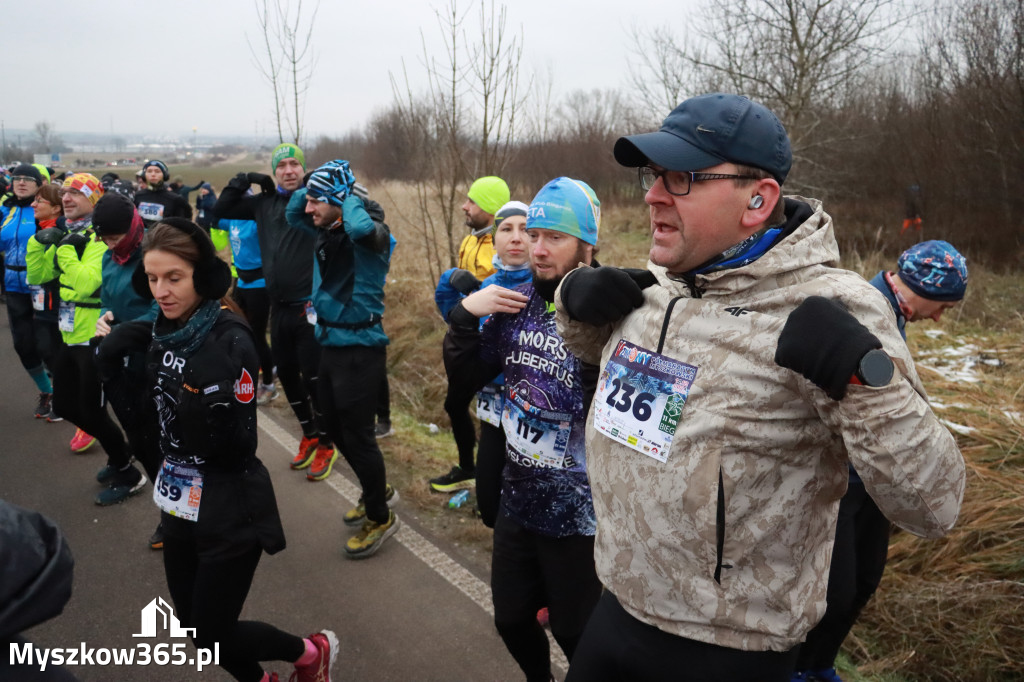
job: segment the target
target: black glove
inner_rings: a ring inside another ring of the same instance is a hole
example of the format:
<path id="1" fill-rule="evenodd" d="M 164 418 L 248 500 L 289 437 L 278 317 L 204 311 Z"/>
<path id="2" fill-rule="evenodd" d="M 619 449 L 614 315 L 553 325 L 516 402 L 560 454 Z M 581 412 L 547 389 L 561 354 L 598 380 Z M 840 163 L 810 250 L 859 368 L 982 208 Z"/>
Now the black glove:
<path id="1" fill-rule="evenodd" d="M 796 371 L 823 390 L 834 400 L 840 400 L 845 396 L 848 384 L 857 371 L 860 361 L 868 351 L 882 347 L 882 343 L 839 302 L 813 295 L 800 304 L 789 316 L 780 335 L 774 359 L 779 366 Z"/>
<path id="2" fill-rule="evenodd" d="M 229 182 L 227 186 L 242 191 L 243 193 L 250 188 L 251 184 L 246 173 L 237 173 Z"/>
<path id="3" fill-rule="evenodd" d="M 74 247 L 77 253 L 79 259 L 81 259 L 91 239 L 88 235 L 83 232 L 78 232 L 67 235 L 60 243 L 59 246 L 69 245 Z"/>
<path id="4" fill-rule="evenodd" d="M 100 339 L 95 351 L 95 361 L 101 380 L 108 381 L 125 370 L 124 358 L 133 353 L 145 353 L 152 340 L 152 322 L 130 321 L 114 325 L 109 333 Z"/>
<path id="5" fill-rule="evenodd" d="M 481 282 L 470 272 L 464 269 L 455 269 L 448 280 L 452 287 L 463 295 L 467 295 L 477 290 L 480 286 Z"/>
<path id="6" fill-rule="evenodd" d="M 49 246 L 59 243 L 65 236 L 66 232 L 56 227 L 51 227 L 39 231 L 35 233 L 35 239 L 41 244 Z"/>
<path id="7" fill-rule="evenodd" d="M 656 275 L 645 269 L 619 268 L 602 266 L 594 268 L 578 268 L 567 275 L 561 285 L 561 302 L 570 319 L 596 326 L 617 322 L 643 303 L 642 290 L 656 283 Z"/>
<path id="8" fill-rule="evenodd" d="M 260 173 L 250 172 L 247 176 L 249 183 L 259 185 L 264 193 L 274 193 L 276 190 L 276 182 L 271 176 Z"/>

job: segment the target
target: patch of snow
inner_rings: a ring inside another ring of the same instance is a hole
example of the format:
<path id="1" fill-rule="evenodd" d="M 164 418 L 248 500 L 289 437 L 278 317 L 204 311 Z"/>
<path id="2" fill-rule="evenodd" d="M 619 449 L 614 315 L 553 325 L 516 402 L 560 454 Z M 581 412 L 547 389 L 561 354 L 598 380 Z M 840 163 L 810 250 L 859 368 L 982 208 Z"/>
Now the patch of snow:
<path id="1" fill-rule="evenodd" d="M 940 419 L 941 422 L 953 431 L 965 435 L 969 435 L 977 430 L 973 427 L 957 424 L 948 420 Z"/>

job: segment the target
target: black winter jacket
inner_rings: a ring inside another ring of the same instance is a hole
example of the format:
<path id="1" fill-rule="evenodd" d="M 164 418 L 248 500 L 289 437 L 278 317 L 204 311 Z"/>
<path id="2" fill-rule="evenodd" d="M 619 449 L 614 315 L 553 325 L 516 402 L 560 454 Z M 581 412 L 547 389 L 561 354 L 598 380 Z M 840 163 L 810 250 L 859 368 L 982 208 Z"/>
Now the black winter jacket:
<path id="1" fill-rule="evenodd" d="M 189 358 L 180 357 L 154 340 L 148 351 L 147 370 L 160 428 L 160 447 L 165 460 L 197 468 L 205 475 L 197 521 L 187 521 L 162 513 L 162 527 L 168 536 L 195 540 L 201 558 L 229 558 L 243 553 L 258 544 L 271 555 L 284 548 L 285 542 L 269 472 L 256 456 L 257 438 L 255 388 L 260 364 L 250 328 L 242 318 L 224 309 L 200 348 Z M 154 328 L 161 333 L 171 325 L 161 314 Z"/>
<path id="2" fill-rule="evenodd" d="M 214 208 L 216 219 L 240 219 L 255 220 L 267 290 L 273 304 L 294 303 L 309 300 L 312 294 L 314 247 L 314 234 L 292 228 L 286 223 L 285 212 L 290 195 L 277 192 L 246 196 L 244 190 L 230 184 L 223 189 Z"/>

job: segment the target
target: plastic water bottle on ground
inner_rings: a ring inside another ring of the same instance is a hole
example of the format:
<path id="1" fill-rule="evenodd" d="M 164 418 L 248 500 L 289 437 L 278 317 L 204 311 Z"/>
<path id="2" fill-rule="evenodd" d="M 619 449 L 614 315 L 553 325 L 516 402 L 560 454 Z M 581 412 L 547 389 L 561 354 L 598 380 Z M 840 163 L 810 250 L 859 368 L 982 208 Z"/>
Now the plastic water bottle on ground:
<path id="1" fill-rule="evenodd" d="M 457 492 L 448 500 L 448 507 L 452 509 L 461 507 L 461 505 L 469 498 L 469 490 L 464 489 Z"/>

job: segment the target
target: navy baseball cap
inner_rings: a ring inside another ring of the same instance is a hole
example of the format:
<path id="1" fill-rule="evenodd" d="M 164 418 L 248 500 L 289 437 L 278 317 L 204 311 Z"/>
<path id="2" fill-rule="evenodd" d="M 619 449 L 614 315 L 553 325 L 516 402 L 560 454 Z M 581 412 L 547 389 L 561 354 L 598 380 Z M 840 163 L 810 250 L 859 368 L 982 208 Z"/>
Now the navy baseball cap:
<path id="1" fill-rule="evenodd" d="M 660 131 L 621 137 L 615 142 L 614 151 L 615 160 L 623 166 L 637 167 L 652 163 L 667 170 L 696 171 L 726 162 L 756 167 L 769 173 L 782 185 L 792 165 L 792 154 L 788 136 L 781 122 L 769 109 L 742 96 L 722 93 L 712 93 L 685 100 L 665 118 Z"/>

